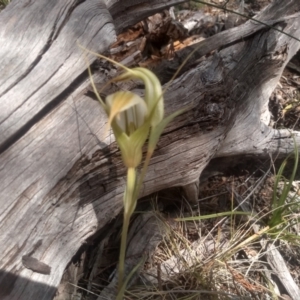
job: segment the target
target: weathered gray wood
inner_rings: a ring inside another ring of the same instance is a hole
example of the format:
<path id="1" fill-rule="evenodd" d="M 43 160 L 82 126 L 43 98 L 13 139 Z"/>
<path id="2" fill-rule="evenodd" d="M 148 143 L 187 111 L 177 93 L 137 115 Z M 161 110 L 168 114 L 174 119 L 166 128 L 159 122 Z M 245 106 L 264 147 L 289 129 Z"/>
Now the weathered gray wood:
<path id="1" fill-rule="evenodd" d="M 49 112 L 62 99 L 61 94 L 66 93 L 71 84 L 85 71 L 87 63 L 83 52 L 78 46 L 77 42 L 94 51 L 103 52 L 115 40 L 115 35 L 113 21 L 104 3 L 97 0 L 90 0 L 77 5 L 75 1 L 34 1 L 28 6 L 27 1 L 12 2 L 1 14 L 0 23 L 1 29 L 1 65 L 0 69 L 2 78 L 0 87 L 1 103 L 1 123 L 0 146 L 5 147 L 13 137 L 25 130 Z M 17 16 L 23 16 L 20 20 Z"/>
<path id="2" fill-rule="evenodd" d="M 93 234 L 119 213 L 122 207 L 122 194 L 124 189 L 125 173 L 113 136 L 104 132 L 106 118 L 99 104 L 86 95 L 89 83 L 85 71 L 86 65 L 83 54 L 76 44 L 78 40 L 90 50 L 104 52 L 115 37 L 114 31 L 120 31 L 121 25 L 116 11 L 109 16 L 113 1 L 106 1 L 109 5 L 93 0 L 80 3 L 76 1 L 39 1 L 16 1 L 0 14 L 1 61 L 0 96 L 1 109 L 0 158 L 0 230 L 1 268 L 4 272 L 0 274 L 0 299 L 52 299 L 67 264 L 80 246 Z M 212 157 L 229 154 L 233 151 L 244 153 L 254 146 L 261 145 L 261 154 L 265 144 L 271 143 L 273 153 L 276 149 L 276 131 L 265 128 L 264 133 L 256 137 L 261 127 L 259 116 L 284 67 L 290 58 L 299 48 L 299 42 L 269 29 L 261 31 L 259 27 L 245 42 L 237 30 L 234 45 L 215 53 L 173 82 L 165 97 L 167 114 L 184 106 L 190 106 L 190 110 L 170 125 L 159 143 L 143 188 L 142 195 L 146 195 L 164 188 L 188 184 L 195 181 Z M 296 0 L 285 3 L 277 0 L 258 17 L 264 21 L 286 18 L 285 22 L 275 25 L 280 27 L 286 24 L 284 30 L 299 37 L 299 18 L 286 17 L 300 10 L 300 4 Z M 51 267 L 51 275 L 44 275 L 25 268 L 22 263 L 22 256 L 28 255 Z M 132 6 L 133 13 L 128 15 L 133 23 L 137 10 L 149 7 L 152 2 L 163 7 L 160 1 L 149 1 L 141 6 Z M 100 86 L 112 74 L 102 67 L 95 76 Z M 133 1 L 121 1 L 128 3 L 128 12 Z M 114 28 L 114 17 L 119 25 Z M 165 6 L 175 2 L 165 1 Z M 211 102 L 217 102 L 217 106 L 211 106 Z M 290 144 L 286 151 L 292 150 Z M 154 10 L 148 9 L 147 15 Z"/>
<path id="3" fill-rule="evenodd" d="M 26 0 L 12 2 L 1 14 L 0 22 L 1 30 L 0 36 L 1 46 L 0 50 L 1 60 L 0 70 L 2 78 L 0 85 L 1 107 L 0 122 L 1 126 L 0 143 L 0 150 L 7 147 L 61 101 L 74 89 L 71 84 L 76 85 L 79 76 L 86 70 L 87 62 L 84 58 L 86 54 L 88 61 L 93 62 L 96 57 L 85 53 L 78 47 L 78 43 L 92 51 L 103 53 L 115 39 L 115 30 L 119 31 L 163 7 L 184 1 L 170 0 L 162 4 L 157 1 L 153 1 L 153 6 L 148 2 L 142 6 L 143 14 L 129 14 L 133 5 L 133 12 L 137 9 L 132 1 L 118 1 L 111 9 L 115 18 L 114 25 L 110 11 L 104 0 L 89 0 L 78 4 L 76 0 L 62 1 L 34 1 L 29 4 Z M 126 25 L 124 21 L 124 7 L 127 9 L 126 14 Z M 22 16 L 21 20 L 15 16 Z"/>
<path id="4" fill-rule="evenodd" d="M 162 10 L 162 9 L 166 9 L 174 5 L 182 3 L 187 2 L 186 0 L 167 0 L 163 1 L 159 0 L 125 0 L 106 0 L 107 6 L 110 12 L 114 19 L 117 30 L 123 29 L 138 22 L 151 15 Z"/>
<path id="5" fill-rule="evenodd" d="M 144 212 L 135 219 L 130 229 L 128 236 L 128 241 L 125 265 L 125 270 L 126 278 L 130 273 L 138 264 L 140 267 L 133 275 L 128 283 L 128 287 L 137 281 L 140 272 L 143 266 L 142 262 L 149 260 L 149 254 L 153 253 L 159 244 L 167 234 L 168 228 L 159 218 L 155 213 L 156 212 Z M 116 299 L 118 288 L 117 290 L 118 282 L 118 272 L 116 271 L 112 278 L 112 279 L 108 286 L 103 289 L 97 300 L 105 299 L 110 300 Z"/>

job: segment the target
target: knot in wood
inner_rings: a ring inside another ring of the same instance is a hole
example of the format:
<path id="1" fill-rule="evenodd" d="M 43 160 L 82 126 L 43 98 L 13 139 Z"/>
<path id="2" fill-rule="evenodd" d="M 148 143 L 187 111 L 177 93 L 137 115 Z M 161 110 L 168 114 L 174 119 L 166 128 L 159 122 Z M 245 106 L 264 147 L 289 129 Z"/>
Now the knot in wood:
<path id="1" fill-rule="evenodd" d="M 222 105 L 219 104 L 214 102 L 211 102 L 206 105 L 205 110 L 208 115 L 219 115 L 223 114 L 224 109 L 223 109 Z"/>

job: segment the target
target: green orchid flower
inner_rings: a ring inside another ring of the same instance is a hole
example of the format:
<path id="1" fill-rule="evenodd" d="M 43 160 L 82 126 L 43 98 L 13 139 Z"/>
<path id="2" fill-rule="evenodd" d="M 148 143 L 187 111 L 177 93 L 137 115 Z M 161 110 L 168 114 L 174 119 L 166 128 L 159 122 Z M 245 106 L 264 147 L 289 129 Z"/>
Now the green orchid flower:
<path id="1" fill-rule="evenodd" d="M 135 79 L 139 79 L 143 81 L 145 85 L 145 96 L 143 100 L 138 94 L 127 91 L 119 91 L 106 97 L 106 102 L 102 104 L 108 116 L 108 126 L 111 126 L 121 151 L 124 164 L 129 168 L 135 168 L 141 163 L 142 157 L 142 148 L 146 141 L 149 135 L 150 129 L 158 125 L 163 120 L 164 110 L 163 95 L 161 84 L 155 75 L 149 70 L 142 68 L 137 68 L 133 69 L 129 69 L 121 75 L 114 79 L 113 81 L 121 81 Z"/>
<path id="2" fill-rule="evenodd" d="M 111 127 L 113 131 L 121 152 L 123 162 L 127 168 L 127 181 L 123 199 L 124 209 L 124 215 L 121 240 L 118 277 L 118 291 L 117 300 L 122 299 L 126 285 L 127 280 L 124 281 L 124 270 L 127 235 L 131 216 L 134 212 L 141 187 L 144 178 L 150 161 L 160 136 L 167 125 L 171 120 L 185 110 L 180 110 L 164 119 L 164 106 L 163 91 L 160 82 L 154 73 L 144 68 L 139 67 L 130 69 L 108 58 L 93 52 L 87 50 L 80 46 L 84 50 L 97 56 L 103 58 L 124 69 L 124 73 L 112 80 L 114 82 L 136 79 L 143 81 L 145 88 L 144 98 L 130 91 L 119 91 L 107 96 L 105 102 L 101 99 L 100 95 L 95 86 L 90 67 L 88 69 L 94 91 L 98 99 L 105 111 L 108 117 L 107 130 Z M 141 164 L 143 157 L 143 147 L 148 139 L 148 144 L 147 151 L 140 175 L 138 177 L 136 169 Z"/>

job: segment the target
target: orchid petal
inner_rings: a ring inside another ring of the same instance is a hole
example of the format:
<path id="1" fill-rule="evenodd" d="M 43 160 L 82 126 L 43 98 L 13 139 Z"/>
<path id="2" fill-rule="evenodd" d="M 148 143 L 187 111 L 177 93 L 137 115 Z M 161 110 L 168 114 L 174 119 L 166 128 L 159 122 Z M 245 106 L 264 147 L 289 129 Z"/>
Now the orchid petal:
<path id="1" fill-rule="evenodd" d="M 112 121 L 115 119 L 120 127 L 125 131 L 128 124 L 127 121 L 128 120 L 134 123 L 135 126 L 141 126 L 146 115 L 148 110 L 144 100 L 138 95 L 128 91 L 121 91 L 110 95 L 106 96 L 106 104 L 108 108 L 109 112 L 109 116 L 108 125 L 111 125 Z M 141 114 L 141 117 L 136 115 Z M 133 109 L 132 113 L 130 111 Z"/>
<path id="2" fill-rule="evenodd" d="M 148 123 L 146 122 L 131 135 L 129 136 L 121 130 L 114 120 L 112 126 L 116 139 L 120 148 L 123 161 L 126 167 L 130 168 L 134 168 L 138 166 L 142 159 L 142 148 L 144 144 L 148 137 L 150 127 Z"/>
<path id="3" fill-rule="evenodd" d="M 162 88 L 158 78 L 155 76 L 156 75 L 147 69 L 143 68 L 135 68 L 134 71 L 138 71 L 141 75 L 145 84 L 145 100 L 148 106 L 149 111 L 152 112 L 153 110 L 153 114 L 151 118 L 151 124 L 152 126 L 156 126 L 163 118 L 164 112 L 164 104 Z"/>
<path id="4" fill-rule="evenodd" d="M 123 81 L 135 78 L 143 81 L 145 85 L 145 101 L 147 105 L 148 110 L 151 114 L 151 126 L 155 126 L 163 119 L 164 111 L 163 94 L 161 85 L 158 79 L 154 73 L 144 68 L 135 68 L 130 70 L 130 72 L 125 72 L 116 78 L 115 77 L 115 81 Z"/>

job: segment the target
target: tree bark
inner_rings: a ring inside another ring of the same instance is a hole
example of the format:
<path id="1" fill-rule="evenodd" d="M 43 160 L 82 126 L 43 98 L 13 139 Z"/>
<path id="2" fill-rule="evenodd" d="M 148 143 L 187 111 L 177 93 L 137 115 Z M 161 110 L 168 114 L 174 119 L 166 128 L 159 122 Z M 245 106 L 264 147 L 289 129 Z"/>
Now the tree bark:
<path id="1" fill-rule="evenodd" d="M 99 231 L 121 211 L 125 179 L 125 170 L 113 136 L 105 131 L 106 117 L 99 104 L 89 96 L 90 85 L 87 72 L 87 63 L 92 64 L 96 58 L 78 48 L 78 43 L 92 51 L 104 53 L 115 40 L 116 33 L 159 10 L 184 1 L 108 0 L 67 1 L 23 0 L 12 2 L 0 15 L 0 61 L 1 76 L 0 81 L 1 124 L 0 145 L 0 194 L 1 248 L 0 299 L 52 299 L 66 267 L 75 253 L 95 232 Z M 184 69 L 184 73 L 171 84 L 165 95 L 166 115 L 183 107 L 189 107 L 187 111 L 168 126 L 159 142 L 142 189 L 141 196 L 174 186 L 183 186 L 195 182 L 212 158 L 239 155 L 285 155 L 293 151 L 293 133 L 299 148 L 300 136 L 299 132 L 278 131 L 268 127 L 268 99 L 275 87 L 285 66 L 300 47 L 300 42 L 282 33 L 250 20 L 241 26 L 218 34 L 202 42 Z M 296 0 L 283 2 L 275 0 L 255 18 L 295 37 L 300 37 L 300 3 Z M 178 53 L 177 60 L 165 63 L 157 69 L 162 80 L 175 70 L 183 59 L 195 46 Z M 93 76 L 100 87 L 111 77 L 114 70 L 101 61 L 99 69 Z"/>

